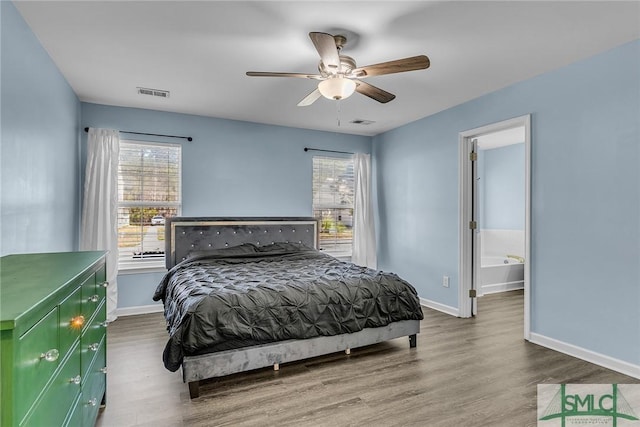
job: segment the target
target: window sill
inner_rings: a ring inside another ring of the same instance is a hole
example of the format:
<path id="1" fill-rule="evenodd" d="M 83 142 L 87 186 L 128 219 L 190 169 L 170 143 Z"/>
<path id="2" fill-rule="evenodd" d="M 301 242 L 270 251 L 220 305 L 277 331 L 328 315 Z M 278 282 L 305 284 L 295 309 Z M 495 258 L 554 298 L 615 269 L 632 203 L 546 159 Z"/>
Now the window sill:
<path id="1" fill-rule="evenodd" d="M 140 274 L 153 273 L 166 273 L 167 269 L 163 266 L 155 264 L 156 265 L 137 265 L 119 266 L 118 271 L 118 275 Z"/>
<path id="2" fill-rule="evenodd" d="M 167 269 L 163 265 L 156 264 L 152 265 L 131 265 L 119 266 L 118 271 L 118 275 L 142 274 L 151 273 L 166 273 Z M 341 261 L 351 262 L 351 255 L 346 255 L 343 253 L 332 253 L 328 251 L 321 251 L 336 258 Z"/>

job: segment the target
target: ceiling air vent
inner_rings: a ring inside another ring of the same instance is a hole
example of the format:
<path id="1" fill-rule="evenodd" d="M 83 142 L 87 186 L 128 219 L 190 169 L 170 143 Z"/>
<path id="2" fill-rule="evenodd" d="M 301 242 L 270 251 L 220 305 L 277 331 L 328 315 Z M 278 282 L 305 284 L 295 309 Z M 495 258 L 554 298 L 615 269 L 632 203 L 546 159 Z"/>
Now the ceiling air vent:
<path id="1" fill-rule="evenodd" d="M 369 125 L 374 123 L 376 122 L 368 120 L 362 119 L 354 119 L 356 120 L 352 120 L 350 123 L 354 124 L 363 125 Z"/>
<path id="2" fill-rule="evenodd" d="M 139 94 L 144 95 L 157 96 L 155 97 L 168 98 L 170 93 L 171 92 L 164 90 L 154 89 L 138 87 L 137 89 Z"/>

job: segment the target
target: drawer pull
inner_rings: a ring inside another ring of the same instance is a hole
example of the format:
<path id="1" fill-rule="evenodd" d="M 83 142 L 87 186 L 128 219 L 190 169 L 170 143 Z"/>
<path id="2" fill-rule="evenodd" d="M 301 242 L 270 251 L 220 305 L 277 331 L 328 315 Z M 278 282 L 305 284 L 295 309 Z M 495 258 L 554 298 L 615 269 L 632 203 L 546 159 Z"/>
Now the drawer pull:
<path id="1" fill-rule="evenodd" d="M 97 399 L 95 398 L 90 399 L 87 403 L 87 404 L 91 406 L 96 406 L 97 404 Z"/>
<path id="2" fill-rule="evenodd" d="M 75 385 L 79 385 L 81 382 L 81 377 L 82 376 L 78 375 L 77 376 L 70 379 L 69 382 L 75 384 Z"/>
<path id="3" fill-rule="evenodd" d="M 99 285 L 104 288 L 107 288 L 109 286 L 109 282 L 107 281 L 104 282 Z"/>
<path id="4" fill-rule="evenodd" d="M 100 298 L 99 295 L 95 294 L 97 295 L 93 295 L 90 297 L 88 299 L 89 302 L 97 303 L 98 302 Z"/>
<path id="5" fill-rule="evenodd" d="M 89 350 L 93 351 L 97 351 L 99 347 L 99 343 L 93 343 L 88 346 Z"/>
<path id="6" fill-rule="evenodd" d="M 46 352 L 47 353 L 42 353 L 40 356 L 41 361 L 43 359 L 49 362 L 55 362 L 59 357 L 59 351 L 56 349 L 51 349 Z"/>
<path id="7" fill-rule="evenodd" d="M 100 369 L 100 371 L 104 374 L 108 373 L 107 372 L 107 368 L 106 366 Z"/>
<path id="8" fill-rule="evenodd" d="M 81 315 L 80 315 L 73 317 L 70 322 L 70 325 L 72 329 L 81 329 L 85 322 L 85 317 Z"/>

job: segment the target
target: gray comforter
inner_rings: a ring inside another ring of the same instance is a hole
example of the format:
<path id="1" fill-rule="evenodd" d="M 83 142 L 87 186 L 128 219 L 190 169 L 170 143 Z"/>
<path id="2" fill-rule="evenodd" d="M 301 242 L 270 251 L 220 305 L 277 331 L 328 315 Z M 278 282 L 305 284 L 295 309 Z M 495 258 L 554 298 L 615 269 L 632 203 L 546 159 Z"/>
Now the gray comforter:
<path id="1" fill-rule="evenodd" d="M 153 300 L 163 299 L 168 330 L 170 337 L 163 354 L 164 365 L 172 372 L 178 369 L 185 355 L 194 355 L 290 339 L 300 339 L 356 332 L 364 328 L 381 327 L 395 321 L 423 319 L 423 315 L 415 289 L 396 275 L 357 266 L 351 263 L 343 262 L 321 252 L 296 244 L 277 244 L 259 247 L 249 244 L 227 249 L 198 253 L 172 268 L 165 276 L 157 288 Z"/>

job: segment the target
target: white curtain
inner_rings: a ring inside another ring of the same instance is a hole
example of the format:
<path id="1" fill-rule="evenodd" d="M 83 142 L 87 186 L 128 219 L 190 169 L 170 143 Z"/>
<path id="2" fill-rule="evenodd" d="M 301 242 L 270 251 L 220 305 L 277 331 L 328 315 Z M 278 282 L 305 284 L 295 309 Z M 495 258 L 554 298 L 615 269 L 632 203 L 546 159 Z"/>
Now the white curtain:
<path id="1" fill-rule="evenodd" d="M 87 158 L 85 177 L 80 244 L 80 250 L 108 250 L 106 261 L 108 286 L 106 291 L 107 299 L 107 321 L 110 322 L 116 319 L 117 296 L 118 249 L 117 218 L 118 188 L 119 135 L 117 130 L 90 128 L 88 133 Z"/>
<path id="2" fill-rule="evenodd" d="M 371 194 L 371 159 L 369 154 L 355 153 L 354 158 L 355 192 L 354 219 L 353 240 L 352 262 L 358 265 L 375 269 L 377 265 L 373 204 Z"/>

